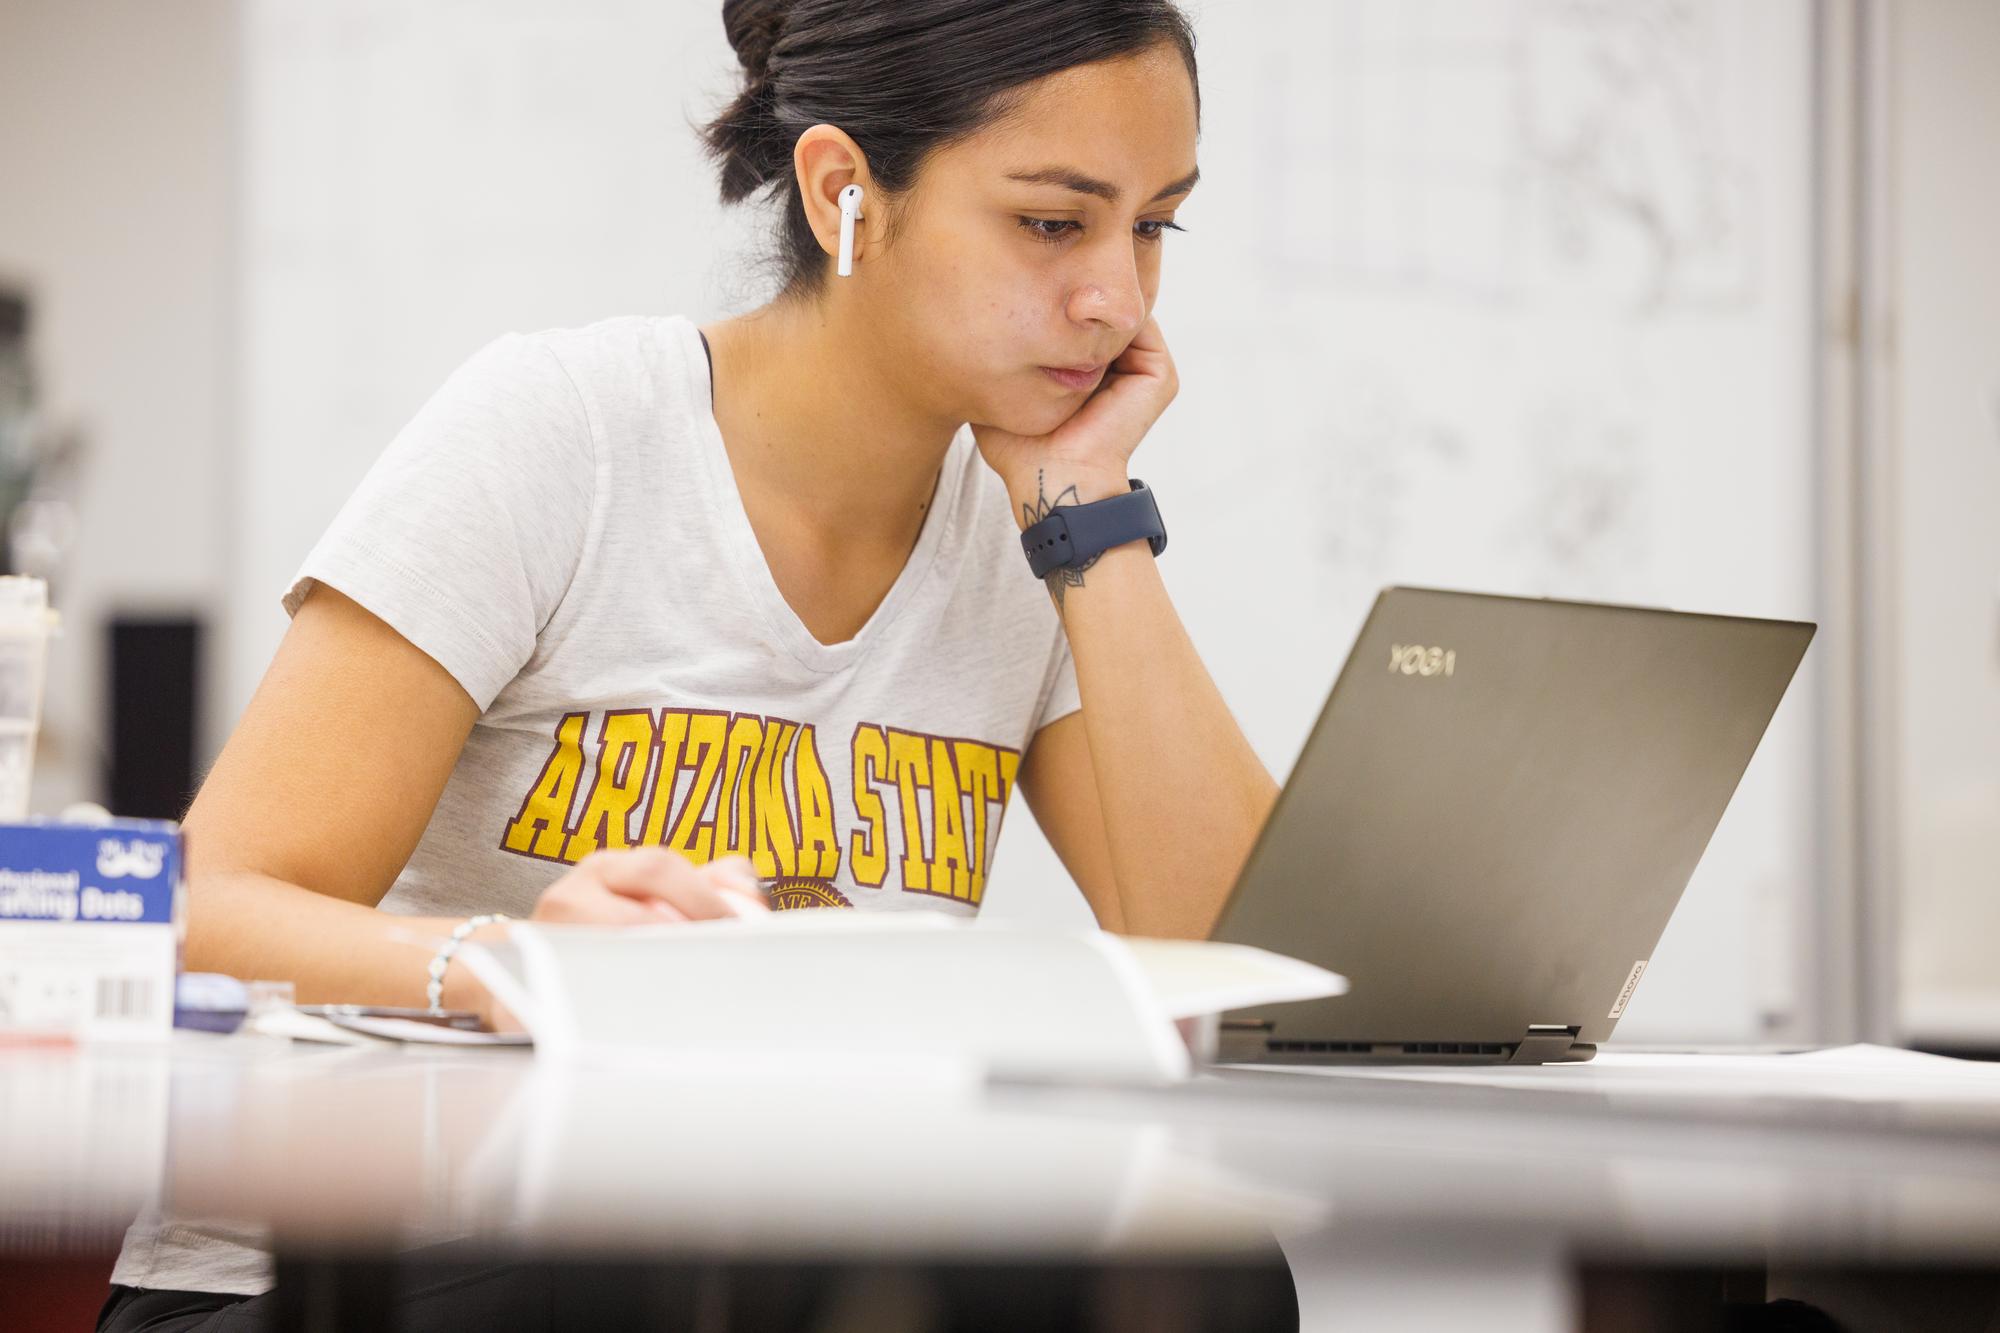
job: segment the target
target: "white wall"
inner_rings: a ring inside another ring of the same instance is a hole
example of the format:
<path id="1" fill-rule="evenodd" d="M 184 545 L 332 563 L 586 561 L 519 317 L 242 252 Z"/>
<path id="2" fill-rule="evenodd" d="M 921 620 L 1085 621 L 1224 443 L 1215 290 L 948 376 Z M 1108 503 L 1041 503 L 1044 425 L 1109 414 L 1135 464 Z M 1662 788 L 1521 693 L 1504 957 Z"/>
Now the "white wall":
<path id="1" fill-rule="evenodd" d="M 585 323 L 617 314 L 680 311 L 703 315 L 748 301 L 755 267 L 731 261 L 729 238 L 755 234 L 746 213 L 724 215 L 690 127 L 736 67 L 714 6 L 613 0 L 555 7 L 535 0 L 296 2 L 252 0 L 246 6 L 242 472 L 232 516 L 242 547 L 231 588 L 233 635 L 226 689 L 240 711 L 285 627 L 277 599 L 301 558 L 384 445 L 458 363 L 500 332 Z"/>
<path id="2" fill-rule="evenodd" d="M 2000 144 L 2000 6 L 1971 0 L 1905 0 L 1894 8 L 1891 53 L 1892 302 L 1896 336 L 1892 443 L 1896 459 L 1893 548 L 1899 618 L 1893 692 L 1902 747 L 1890 790 L 1899 813 L 1902 1029 L 1917 1040 L 1995 1047 L 2000 1037 L 2000 765 L 2000 244 L 2000 176 L 1994 171 Z"/>
<path id="3" fill-rule="evenodd" d="M 30 288 L 44 404 L 53 417 L 82 426 L 90 453 L 81 478 L 80 530 L 70 569 L 55 591 L 66 631 L 55 644 L 32 805 L 43 812 L 101 792 L 105 743 L 101 722 L 106 668 L 101 623 L 113 611 L 213 611 L 222 601 L 229 443 L 234 190 L 236 4 L 231 0 L 8 0 L 0 9 L 0 273 Z M 212 749 L 228 720 L 211 706 L 204 717 L 207 747 Z"/>

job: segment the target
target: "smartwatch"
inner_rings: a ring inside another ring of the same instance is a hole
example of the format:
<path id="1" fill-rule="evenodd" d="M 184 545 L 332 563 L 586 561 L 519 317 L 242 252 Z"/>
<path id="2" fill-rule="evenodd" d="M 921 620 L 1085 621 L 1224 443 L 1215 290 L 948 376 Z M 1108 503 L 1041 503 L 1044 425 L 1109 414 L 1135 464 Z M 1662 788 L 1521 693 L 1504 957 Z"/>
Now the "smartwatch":
<path id="1" fill-rule="evenodd" d="M 1153 493 L 1140 479 L 1132 478 L 1129 493 L 1083 504 L 1060 506 L 1022 532 L 1021 542 L 1033 575 L 1042 579 L 1059 569 L 1082 567 L 1106 550 L 1128 542 L 1146 539 L 1155 558 L 1166 548 L 1167 536 Z"/>

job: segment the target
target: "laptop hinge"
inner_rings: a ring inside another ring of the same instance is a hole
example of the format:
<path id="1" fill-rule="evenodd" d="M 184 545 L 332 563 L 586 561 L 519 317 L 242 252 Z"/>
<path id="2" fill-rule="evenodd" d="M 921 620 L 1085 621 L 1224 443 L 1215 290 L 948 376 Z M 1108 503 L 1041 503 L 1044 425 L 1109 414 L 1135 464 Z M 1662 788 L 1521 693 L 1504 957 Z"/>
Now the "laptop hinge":
<path id="1" fill-rule="evenodd" d="M 1573 1026 L 1534 1024 L 1530 1026 L 1506 1063 L 1513 1064 L 1539 1064 L 1567 1059 L 1575 1039 L 1580 1029 Z"/>

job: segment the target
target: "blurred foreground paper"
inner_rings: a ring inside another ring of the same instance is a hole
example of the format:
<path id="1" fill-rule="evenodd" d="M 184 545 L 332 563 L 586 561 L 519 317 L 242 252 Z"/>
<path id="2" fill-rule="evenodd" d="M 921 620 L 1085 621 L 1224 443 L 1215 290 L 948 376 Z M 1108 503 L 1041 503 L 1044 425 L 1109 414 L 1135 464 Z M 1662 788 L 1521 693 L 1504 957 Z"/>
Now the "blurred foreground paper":
<path id="1" fill-rule="evenodd" d="M 557 1059 L 654 1057 L 728 1064 L 781 1059 L 955 1061 L 991 1077 L 1151 1083 L 1184 1078 L 1190 1056 L 1173 1023 L 1238 1007 L 1341 994 L 1347 982 L 1322 968 L 1251 947 L 1198 941 L 1131 939 L 1090 929 L 960 920 L 923 912 L 882 916 L 822 910 L 631 929 L 515 924 L 508 944 L 467 948 L 461 956 L 532 1034 L 538 1053 Z"/>

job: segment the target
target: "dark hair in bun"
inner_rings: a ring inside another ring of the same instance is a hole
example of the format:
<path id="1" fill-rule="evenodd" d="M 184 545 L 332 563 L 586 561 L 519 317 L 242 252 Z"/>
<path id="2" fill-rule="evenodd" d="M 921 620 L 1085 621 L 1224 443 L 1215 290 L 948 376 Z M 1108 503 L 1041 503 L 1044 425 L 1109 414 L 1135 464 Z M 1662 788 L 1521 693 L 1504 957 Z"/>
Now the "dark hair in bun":
<path id="1" fill-rule="evenodd" d="M 787 295 L 818 289 L 828 262 L 808 224 L 791 162 L 798 135 L 816 123 L 836 124 L 861 145 L 877 188 L 893 193 L 908 189 L 928 154 L 983 127 L 1008 110 L 1006 93 L 1066 68 L 1138 53 L 1164 40 L 1180 51 L 1199 97 L 1192 28 L 1173 0 L 723 0 L 722 23 L 746 73 L 743 91 L 701 132 L 708 155 L 719 165 L 722 200 L 734 204 L 770 186 L 783 211 L 778 237 Z"/>
<path id="2" fill-rule="evenodd" d="M 765 79 L 770 55 L 782 32 L 790 6 L 788 0 L 726 0 L 723 13 L 726 34 L 753 86 Z"/>

